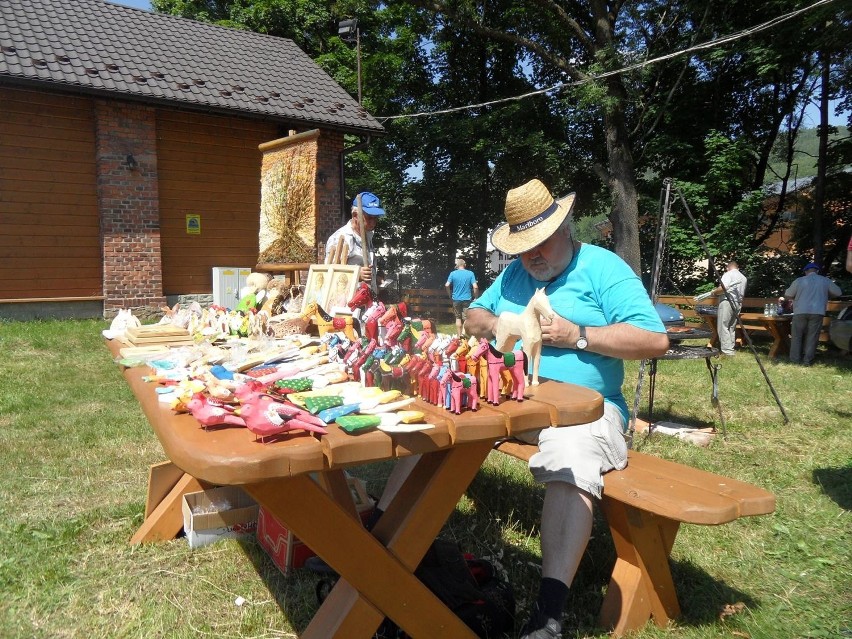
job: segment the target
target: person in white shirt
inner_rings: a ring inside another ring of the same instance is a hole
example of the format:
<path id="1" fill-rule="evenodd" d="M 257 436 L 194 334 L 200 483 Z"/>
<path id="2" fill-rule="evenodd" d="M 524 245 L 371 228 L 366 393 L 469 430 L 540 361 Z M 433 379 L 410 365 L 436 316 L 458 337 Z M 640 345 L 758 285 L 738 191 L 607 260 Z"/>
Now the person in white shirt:
<path id="1" fill-rule="evenodd" d="M 722 295 L 718 304 L 717 325 L 717 332 L 719 337 L 720 349 L 723 355 L 732 356 L 735 352 L 737 318 L 741 309 L 747 283 L 747 278 L 739 271 L 737 262 L 732 260 L 727 264 L 726 271 L 720 279 L 721 284 L 708 293 L 695 297 L 694 300 L 700 300 L 713 295 Z"/>
<path id="2" fill-rule="evenodd" d="M 819 265 L 812 262 L 803 267 L 804 275 L 796 279 L 784 293 L 784 297 L 793 300 L 793 316 L 791 326 L 791 343 L 789 357 L 789 362 L 811 367 L 813 363 L 829 297 L 839 297 L 842 293 L 841 289 L 829 279 L 819 274 Z"/>
<path id="3" fill-rule="evenodd" d="M 380 200 L 376 195 L 370 192 L 361 192 L 353 201 L 350 221 L 331 235 L 326 244 L 326 257 L 335 250 L 341 236 L 348 249 L 347 264 L 361 266 L 360 280 L 369 283 L 375 292 L 377 288 L 373 268 L 375 257 L 372 240 L 375 227 L 379 218 L 385 215 L 384 209 L 380 207 Z M 361 232 L 358 211 L 358 197 L 361 197 L 361 208 L 364 214 L 366 247 L 367 260 L 365 265 L 364 258 L 365 250 L 362 245 Z"/>

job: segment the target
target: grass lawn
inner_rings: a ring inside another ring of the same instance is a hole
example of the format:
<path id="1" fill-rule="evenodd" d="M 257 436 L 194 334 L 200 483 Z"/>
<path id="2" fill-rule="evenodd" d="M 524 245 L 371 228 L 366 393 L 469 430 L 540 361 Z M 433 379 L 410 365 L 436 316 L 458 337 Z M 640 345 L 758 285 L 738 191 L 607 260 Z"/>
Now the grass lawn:
<path id="1" fill-rule="evenodd" d="M 301 571 L 285 580 L 257 544 L 229 540 L 191 551 L 184 539 L 132 548 L 126 543 L 143 519 L 148 465 L 164 460 L 162 450 L 102 341 L 103 321 L 0 323 L 0 347 L 6 358 L 0 370 L 0 572 L 0 637 L 294 637 L 306 626 L 316 608 L 314 575 Z M 791 420 L 786 425 L 752 355 L 746 351 L 723 361 L 718 384 L 729 435 L 701 448 L 670 437 L 637 435 L 635 446 L 639 450 L 763 486 L 777 495 L 777 510 L 773 515 L 743 519 L 720 527 L 684 526 L 673 551 L 673 571 L 683 613 L 677 624 L 662 630 L 649 623 L 635 638 L 721 638 L 852 637 L 852 436 L 852 358 L 823 350 L 812 369 L 766 362 L 767 372 Z M 443 531 L 468 551 L 500 561 L 514 585 L 523 617 L 539 572 L 538 517 L 543 491 L 530 480 L 524 463 L 493 452 Z M 659 362 L 654 418 L 690 424 L 714 424 L 717 415 L 710 403 L 710 381 L 703 360 Z M 565 615 L 566 624 L 580 629 L 564 636 L 605 637 L 594 623 L 615 555 L 606 525 L 598 518 Z M 373 494 L 379 494 L 388 464 L 377 464 L 358 470 Z M 639 365 L 628 362 L 625 391 L 631 402 Z M 765 360 L 768 344 L 757 342 L 758 354 Z M 735 606 L 735 614 L 723 615 L 726 605 Z"/>

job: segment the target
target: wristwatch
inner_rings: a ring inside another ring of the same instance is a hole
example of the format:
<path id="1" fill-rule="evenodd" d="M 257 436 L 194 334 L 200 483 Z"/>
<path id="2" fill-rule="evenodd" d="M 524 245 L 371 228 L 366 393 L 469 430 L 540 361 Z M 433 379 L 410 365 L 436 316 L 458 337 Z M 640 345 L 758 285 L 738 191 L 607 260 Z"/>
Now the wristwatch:
<path id="1" fill-rule="evenodd" d="M 579 326 L 579 337 L 575 345 L 575 349 L 580 350 L 585 350 L 588 345 L 588 341 L 586 335 L 586 328 L 583 326 Z"/>

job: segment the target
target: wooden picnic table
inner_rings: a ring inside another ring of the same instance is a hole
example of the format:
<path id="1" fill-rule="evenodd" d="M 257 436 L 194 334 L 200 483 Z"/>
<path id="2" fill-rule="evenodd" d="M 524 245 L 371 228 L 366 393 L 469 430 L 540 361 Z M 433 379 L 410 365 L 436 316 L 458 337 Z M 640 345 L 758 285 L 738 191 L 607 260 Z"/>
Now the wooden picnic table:
<path id="1" fill-rule="evenodd" d="M 788 354 L 790 346 L 790 331 L 792 315 L 783 315 L 769 316 L 758 313 L 740 313 L 739 318 L 748 331 L 748 325 L 763 327 L 773 339 L 769 352 L 769 357 L 773 359 Z M 711 348 L 718 348 L 719 344 L 716 316 L 703 314 L 702 318 L 706 327 L 712 332 L 712 336 L 708 343 Z"/>
<path id="2" fill-rule="evenodd" d="M 419 400 L 416 405 L 437 428 L 419 432 L 391 435 L 379 430 L 352 436 L 332 425 L 322 438 L 295 431 L 273 442 L 260 443 L 248 429 L 231 427 L 205 430 L 189 414 L 177 414 L 158 400 L 153 386 L 142 379 L 146 369 L 125 367 L 123 374 L 169 458 L 182 474 L 157 504 L 149 506 L 147 518 L 131 542 L 173 538 L 181 527 L 180 501 L 183 495 L 206 484 L 241 486 L 342 576 L 300 637 L 311 639 L 369 639 L 387 615 L 412 637 L 474 639 L 475 635 L 413 573 L 496 442 L 518 433 L 550 426 L 587 423 L 603 415 L 603 399 L 597 392 L 578 386 L 550 381 L 528 389 L 528 400 L 521 402 L 510 401 L 455 415 Z M 344 473 L 345 467 L 421 454 L 416 466 L 371 533 L 362 527 Z M 117 356 L 120 344 L 109 342 L 110 351 Z"/>
<path id="3" fill-rule="evenodd" d="M 758 313 L 741 313 L 740 318 L 743 324 L 755 323 L 764 326 L 772 337 L 773 341 L 769 351 L 769 357 L 773 359 L 788 354 L 790 347 L 790 332 L 792 315 L 779 315 L 769 316 Z"/>

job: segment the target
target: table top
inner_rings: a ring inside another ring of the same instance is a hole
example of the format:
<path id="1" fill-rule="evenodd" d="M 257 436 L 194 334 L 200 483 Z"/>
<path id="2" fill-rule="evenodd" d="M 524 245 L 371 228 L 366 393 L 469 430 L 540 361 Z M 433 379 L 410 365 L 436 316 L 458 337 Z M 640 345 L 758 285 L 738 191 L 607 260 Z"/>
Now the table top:
<path id="1" fill-rule="evenodd" d="M 756 321 L 781 322 L 788 322 L 792 320 L 793 314 L 769 315 L 765 315 L 761 313 L 741 313 L 739 317 L 743 320 L 748 321 Z"/>
<path id="2" fill-rule="evenodd" d="M 333 424 L 328 427 L 328 433 L 319 438 L 303 431 L 293 431 L 262 444 L 247 428 L 227 426 L 205 429 L 190 414 L 177 414 L 158 399 L 154 385 L 141 379 L 149 372 L 148 366 L 123 369 L 124 376 L 170 460 L 190 476 L 216 484 L 246 484 L 430 452 L 469 442 L 502 439 L 520 432 L 552 426 L 565 426 L 591 422 L 603 413 L 603 397 L 596 391 L 572 384 L 550 381 L 528 388 L 523 402 L 507 400 L 497 407 L 483 403 L 476 412 L 466 411 L 456 415 L 419 399 L 410 408 L 424 412 L 428 423 L 435 424 L 436 428 L 419 432 L 390 434 L 377 430 L 355 435 L 348 434 Z M 107 342 L 111 353 L 117 358 L 120 344 L 113 340 Z"/>

